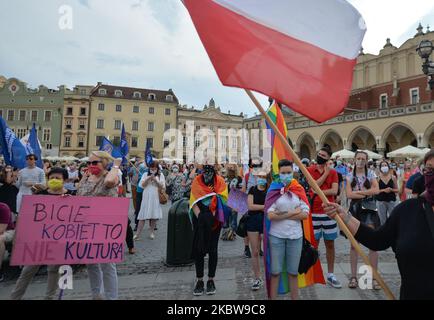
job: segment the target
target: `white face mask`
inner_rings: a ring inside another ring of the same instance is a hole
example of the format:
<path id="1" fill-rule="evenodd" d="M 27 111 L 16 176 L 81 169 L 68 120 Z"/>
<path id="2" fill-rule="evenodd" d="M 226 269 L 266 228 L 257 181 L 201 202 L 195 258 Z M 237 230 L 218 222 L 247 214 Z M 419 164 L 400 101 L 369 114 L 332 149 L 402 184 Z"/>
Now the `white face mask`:
<path id="1" fill-rule="evenodd" d="M 382 167 L 381 168 L 381 172 L 385 173 L 386 175 L 389 171 L 389 168 L 386 166 Z"/>
<path id="2" fill-rule="evenodd" d="M 178 168 L 174 168 L 172 169 L 173 173 L 178 173 L 179 171 L 179 169 Z"/>

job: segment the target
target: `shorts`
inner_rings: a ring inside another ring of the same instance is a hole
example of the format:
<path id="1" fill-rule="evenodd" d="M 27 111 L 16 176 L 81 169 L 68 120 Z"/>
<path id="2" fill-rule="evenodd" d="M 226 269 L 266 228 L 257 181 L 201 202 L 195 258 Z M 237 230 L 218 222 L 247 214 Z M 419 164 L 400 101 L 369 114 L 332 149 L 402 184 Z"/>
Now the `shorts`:
<path id="1" fill-rule="evenodd" d="M 312 212 L 312 220 L 314 231 L 315 238 L 317 241 L 323 237 L 325 241 L 332 241 L 338 239 L 338 229 L 336 221 L 330 218 L 324 213 L 317 214 Z"/>
<path id="2" fill-rule="evenodd" d="M 294 240 L 292 239 L 284 239 L 269 235 L 269 244 L 271 259 L 271 275 L 280 275 L 285 267 L 288 274 L 294 276 L 298 275 L 298 270 L 300 262 L 303 243 L 303 237 Z"/>
<path id="3" fill-rule="evenodd" d="M 263 225 L 264 215 L 263 213 L 259 213 L 257 214 L 249 215 L 246 224 L 247 232 L 258 232 L 261 234 L 263 234 Z"/>
<path id="4" fill-rule="evenodd" d="M 0 236 L 3 237 L 5 243 L 11 243 L 13 241 L 15 233 L 15 230 L 6 230 L 3 235 Z"/>

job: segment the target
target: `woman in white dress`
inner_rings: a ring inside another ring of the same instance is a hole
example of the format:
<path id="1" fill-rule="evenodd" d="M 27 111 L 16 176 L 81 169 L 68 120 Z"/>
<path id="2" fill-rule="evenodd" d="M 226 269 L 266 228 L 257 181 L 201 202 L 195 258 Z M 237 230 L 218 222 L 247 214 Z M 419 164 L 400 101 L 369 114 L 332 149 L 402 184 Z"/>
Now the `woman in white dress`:
<path id="1" fill-rule="evenodd" d="M 159 167 L 158 162 L 154 162 L 150 165 L 148 173 L 143 174 L 139 184 L 143 189 L 142 201 L 138 217 L 139 223 L 137 232 L 134 239 L 138 241 L 143 230 L 146 220 L 150 220 L 150 240 L 155 238 L 155 231 L 156 221 L 162 219 L 162 209 L 159 200 L 159 189 L 165 189 L 165 178 Z"/>

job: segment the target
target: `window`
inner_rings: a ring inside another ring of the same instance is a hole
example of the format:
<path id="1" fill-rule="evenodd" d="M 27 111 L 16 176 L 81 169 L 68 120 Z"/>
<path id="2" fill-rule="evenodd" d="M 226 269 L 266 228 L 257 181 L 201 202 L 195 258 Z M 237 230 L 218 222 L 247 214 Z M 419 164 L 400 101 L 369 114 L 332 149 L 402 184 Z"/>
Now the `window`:
<path id="1" fill-rule="evenodd" d="M 209 130 L 210 129 L 212 131 L 214 131 L 214 126 L 210 126 Z"/>
<path id="2" fill-rule="evenodd" d="M 86 128 L 86 124 L 85 120 L 80 120 L 79 123 L 79 129 L 81 130 L 85 130 Z"/>
<path id="3" fill-rule="evenodd" d="M 81 89 L 80 92 L 81 95 L 87 95 L 87 93 L 86 89 Z"/>
<path id="4" fill-rule="evenodd" d="M 27 133 L 27 129 L 22 128 L 18 128 L 17 130 L 17 134 L 16 134 L 18 139 L 22 139 Z"/>
<path id="5" fill-rule="evenodd" d="M 141 93 L 139 92 L 134 92 L 133 97 L 137 99 L 140 99 L 141 97 Z"/>
<path id="6" fill-rule="evenodd" d="M 419 102 L 419 88 L 412 88 L 414 89 L 410 89 L 410 104 L 415 105 L 413 104 L 418 104 Z"/>
<path id="7" fill-rule="evenodd" d="M 171 113 L 171 109 L 170 108 L 166 108 L 165 111 L 165 115 L 170 115 Z"/>
<path id="8" fill-rule="evenodd" d="M 105 89 L 99 89 L 99 91 L 98 91 L 100 95 L 107 95 L 107 90 Z"/>
<path id="9" fill-rule="evenodd" d="M 139 106 L 133 106 L 133 113 L 139 113 Z"/>
<path id="10" fill-rule="evenodd" d="M 183 136 L 183 147 L 186 147 L 187 143 L 187 137 L 185 136 Z"/>
<path id="11" fill-rule="evenodd" d="M 133 121 L 132 124 L 132 131 L 138 131 L 139 127 L 139 121 Z"/>
<path id="12" fill-rule="evenodd" d="M 150 107 L 149 110 L 149 114 L 154 114 L 155 112 L 155 111 L 154 107 Z"/>
<path id="13" fill-rule="evenodd" d="M 102 119 L 98 119 L 97 122 L 97 129 L 104 129 L 104 120 Z"/>
<path id="14" fill-rule="evenodd" d="M 51 139 L 51 130 L 50 128 L 47 128 L 43 129 L 43 141 L 45 142 L 49 142 Z"/>
<path id="15" fill-rule="evenodd" d="M 102 103 L 101 102 L 98 106 L 98 111 L 104 111 L 105 109 L 105 105 Z"/>
<path id="16" fill-rule="evenodd" d="M 65 129 L 70 129 L 68 130 L 72 129 L 72 120 L 70 119 L 66 119 L 65 122 Z"/>
<path id="17" fill-rule="evenodd" d="M 38 111 L 34 110 L 32 111 L 31 112 L 31 120 L 32 122 L 36 122 L 38 117 Z"/>
<path id="18" fill-rule="evenodd" d="M 121 130 L 121 120 L 115 120 L 115 122 L 114 129 L 117 130 Z"/>
<path id="19" fill-rule="evenodd" d="M 85 147 L 84 142 L 85 137 L 83 136 L 79 136 L 78 139 L 78 146 L 79 148 L 83 148 Z"/>
<path id="20" fill-rule="evenodd" d="M 152 93 L 148 94 L 148 100 L 154 101 L 155 99 L 156 101 L 156 95 Z"/>
<path id="21" fill-rule="evenodd" d="M 153 138 L 147 138 L 147 146 L 148 144 L 150 148 L 153 148 Z"/>
<path id="22" fill-rule="evenodd" d="M 52 144 L 51 143 L 47 143 L 46 146 L 46 150 L 51 150 L 52 148 Z"/>
<path id="23" fill-rule="evenodd" d="M 208 147 L 210 148 L 214 148 L 214 137 L 210 136 L 208 138 Z"/>
<path id="24" fill-rule="evenodd" d="M 113 139 L 113 145 L 118 146 L 120 145 L 120 136 L 114 136 Z"/>
<path id="25" fill-rule="evenodd" d="M 386 94 L 381 94 L 380 97 L 380 109 L 384 109 L 388 107 L 388 95 Z"/>
<path id="26" fill-rule="evenodd" d="M 237 147 L 237 138 L 232 138 L 232 149 L 236 149 Z"/>
<path id="27" fill-rule="evenodd" d="M 66 115 L 71 115 L 69 116 L 73 115 L 73 108 L 72 107 L 68 107 L 67 110 Z"/>
<path id="28" fill-rule="evenodd" d="M 196 126 L 196 130 L 200 130 L 201 127 L 200 126 Z"/>
<path id="29" fill-rule="evenodd" d="M 65 136 L 64 147 L 68 148 L 71 147 L 71 137 L 69 136 Z"/>
<path id="30" fill-rule="evenodd" d="M 122 112 L 122 106 L 120 105 L 116 105 L 116 112 Z"/>
<path id="31" fill-rule="evenodd" d="M 173 96 L 171 95 L 167 95 L 166 97 L 166 101 L 173 102 Z"/>
<path id="32" fill-rule="evenodd" d="M 171 126 L 171 124 L 169 123 L 165 123 L 164 131 L 165 129 L 165 131 L 170 130 Z"/>
<path id="33" fill-rule="evenodd" d="M 51 122 L 52 118 L 52 112 L 50 111 L 45 111 L 44 117 L 44 121 L 47 122 Z"/>
<path id="34" fill-rule="evenodd" d="M 148 122 L 148 131 L 154 131 L 154 122 Z"/>
<path id="35" fill-rule="evenodd" d="M 167 148 L 169 146 L 170 142 L 169 140 L 164 140 L 163 144 L 163 148 Z"/>
<path id="36" fill-rule="evenodd" d="M 19 121 L 26 121 L 26 111 L 24 110 L 20 110 L 19 113 Z"/>
<path id="37" fill-rule="evenodd" d="M 7 116 L 8 121 L 14 121 L 15 114 L 14 110 L 8 110 L 8 118 Z"/>
<path id="38" fill-rule="evenodd" d="M 101 146 L 104 138 L 104 136 L 96 136 L 96 146 Z"/>
<path id="39" fill-rule="evenodd" d="M 198 137 L 196 137 L 195 140 L 195 147 L 198 148 L 200 146 L 201 142 L 200 138 Z"/>
<path id="40" fill-rule="evenodd" d="M 115 96 L 117 97 L 121 97 L 122 95 L 122 91 L 120 90 L 115 90 Z"/>
<path id="41" fill-rule="evenodd" d="M 133 148 L 137 148 L 138 146 L 138 137 L 132 137 L 131 143 L 131 147 Z"/>
<path id="42" fill-rule="evenodd" d="M 80 116 L 86 116 L 86 108 L 80 108 Z"/>

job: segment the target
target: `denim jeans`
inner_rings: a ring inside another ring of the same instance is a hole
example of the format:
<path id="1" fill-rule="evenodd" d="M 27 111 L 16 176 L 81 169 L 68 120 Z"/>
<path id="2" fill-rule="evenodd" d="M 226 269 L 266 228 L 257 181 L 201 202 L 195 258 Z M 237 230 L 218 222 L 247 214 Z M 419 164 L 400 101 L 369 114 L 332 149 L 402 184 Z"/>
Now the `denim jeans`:
<path id="1" fill-rule="evenodd" d="M 118 296 L 118 280 L 116 267 L 116 263 L 105 263 L 101 264 L 97 264 L 87 265 L 88 274 L 91 288 L 92 295 L 94 299 L 98 299 L 102 297 L 102 287 L 104 286 L 103 291 L 107 300 L 117 300 Z"/>
<path id="2" fill-rule="evenodd" d="M 298 269 L 300 261 L 303 242 L 303 237 L 294 240 L 290 239 L 286 239 L 275 237 L 269 234 L 269 242 L 271 258 L 271 272 L 273 275 L 277 275 L 283 272 L 283 267 L 286 261 L 286 270 L 288 274 L 293 275 L 298 275 Z"/>

